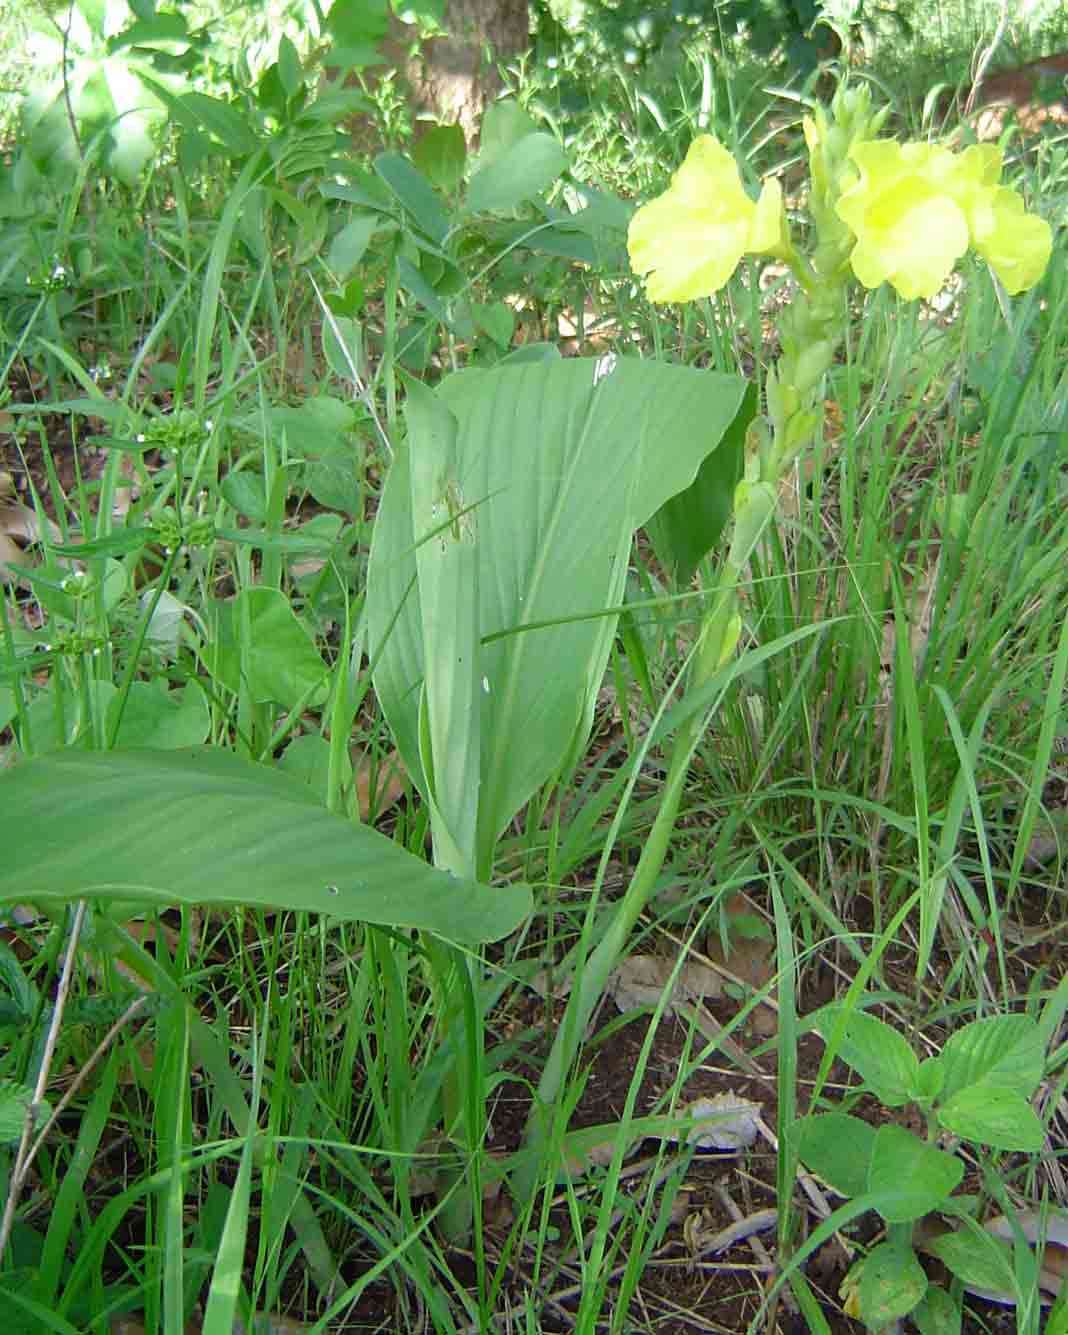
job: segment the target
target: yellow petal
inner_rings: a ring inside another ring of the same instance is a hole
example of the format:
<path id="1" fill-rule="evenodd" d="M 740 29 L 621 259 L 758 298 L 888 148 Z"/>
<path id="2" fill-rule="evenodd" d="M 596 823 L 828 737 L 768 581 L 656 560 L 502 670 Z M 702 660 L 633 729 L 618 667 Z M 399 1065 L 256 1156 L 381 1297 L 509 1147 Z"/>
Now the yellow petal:
<path id="1" fill-rule="evenodd" d="M 905 299 L 930 298 L 938 291 L 969 243 L 969 231 L 965 212 L 954 198 L 945 193 L 940 183 L 953 166 L 953 156 L 939 146 L 923 144 L 900 145 L 890 140 L 855 144 L 851 154 L 860 171 L 859 179 L 842 197 L 836 210 L 858 238 L 850 260 L 855 274 L 864 285 L 872 288 L 888 280 Z"/>
<path id="2" fill-rule="evenodd" d="M 764 184 L 750 226 L 746 251 L 750 253 L 768 253 L 782 250 L 784 245 L 785 215 L 781 186 L 777 178 L 768 178 Z"/>
<path id="3" fill-rule="evenodd" d="M 778 185 L 766 187 L 759 206 L 744 192 L 736 163 L 727 150 L 711 136 L 697 137 L 665 193 L 637 211 L 628 230 L 628 250 L 633 271 L 646 277 L 647 294 L 653 302 L 684 301 L 713 294 L 726 284 L 746 249 L 769 249 L 777 245 L 782 232 L 782 203 Z"/>
<path id="4" fill-rule="evenodd" d="M 856 277 L 868 287 L 889 280 L 904 297 L 933 296 L 969 242 L 988 261 L 1012 295 L 1034 285 L 1044 271 L 1051 252 L 1052 234 L 1046 222 L 1027 213 L 1017 193 L 998 185 L 1002 168 L 1002 152 L 994 145 L 975 145 L 956 157 L 942 146 L 875 141 L 855 145 L 850 153 L 860 172 L 857 180 L 841 197 L 837 211 L 858 238 L 851 260 Z"/>
<path id="5" fill-rule="evenodd" d="M 1045 220 L 1027 213 L 1022 199 L 1016 191 L 1002 187 L 992 192 L 992 197 L 981 219 L 982 233 L 973 236 L 974 247 L 995 272 L 1009 294 L 1015 295 L 1034 286 L 1045 272 L 1052 250 L 1052 230 Z"/>
<path id="6" fill-rule="evenodd" d="M 1000 180 L 1003 162 L 1002 150 L 995 144 L 979 144 L 966 148 L 958 160 L 959 165 L 958 170 L 964 179 L 972 180 L 981 187 L 996 187 Z"/>
<path id="7" fill-rule="evenodd" d="M 628 235 L 628 248 L 632 267 L 636 273 L 648 275 L 646 282 L 648 297 L 655 302 L 686 301 L 710 295 L 724 286 L 733 273 L 744 250 L 748 229 L 744 221 L 729 223 L 707 217 L 705 212 L 682 212 L 667 194 L 643 207 L 632 219 Z"/>

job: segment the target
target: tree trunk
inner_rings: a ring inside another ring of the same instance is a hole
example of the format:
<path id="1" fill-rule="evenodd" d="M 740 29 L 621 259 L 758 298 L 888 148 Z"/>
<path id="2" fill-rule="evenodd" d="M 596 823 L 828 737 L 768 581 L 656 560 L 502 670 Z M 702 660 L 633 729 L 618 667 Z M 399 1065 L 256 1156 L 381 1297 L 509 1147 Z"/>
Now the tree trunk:
<path id="1" fill-rule="evenodd" d="M 469 144 L 476 138 L 484 107 L 502 87 L 496 66 L 524 50 L 530 44 L 528 0 L 448 0 L 444 25 L 449 36 L 423 41 L 414 55 L 410 54 L 411 28 L 393 19 L 387 50 L 403 73 L 416 109 L 433 113 L 442 123 L 460 123 Z"/>

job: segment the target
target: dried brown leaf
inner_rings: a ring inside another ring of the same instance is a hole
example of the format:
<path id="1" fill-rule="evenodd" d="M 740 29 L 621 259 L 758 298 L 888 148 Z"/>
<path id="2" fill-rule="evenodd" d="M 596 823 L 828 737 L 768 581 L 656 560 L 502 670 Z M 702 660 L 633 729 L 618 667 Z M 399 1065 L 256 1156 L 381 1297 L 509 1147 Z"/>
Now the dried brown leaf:
<path id="1" fill-rule="evenodd" d="M 666 957 L 635 955 L 627 958 L 611 973 L 605 990 L 622 1012 L 658 1004 L 672 977 L 676 962 Z M 721 994 L 722 986 L 719 974 L 708 966 L 692 960 L 683 964 L 674 980 L 665 1010 L 670 1014 L 678 1004 L 700 1002 L 706 998 L 716 998 Z"/>
<path id="2" fill-rule="evenodd" d="M 374 755 L 354 745 L 350 752 L 353 765 L 355 788 L 361 820 L 370 821 L 372 814 L 378 817 L 395 804 L 405 793 L 407 786 L 407 775 L 398 752 L 394 750 L 384 757 Z"/>
<path id="3" fill-rule="evenodd" d="M 682 1139 L 700 1149 L 735 1150 L 753 1145 L 757 1137 L 762 1104 L 731 1094 L 725 1090 L 713 1096 L 699 1098 L 677 1109 L 676 1116 L 680 1122 L 694 1121 L 696 1125 L 678 1133 L 665 1132 L 664 1139 L 674 1142 Z"/>

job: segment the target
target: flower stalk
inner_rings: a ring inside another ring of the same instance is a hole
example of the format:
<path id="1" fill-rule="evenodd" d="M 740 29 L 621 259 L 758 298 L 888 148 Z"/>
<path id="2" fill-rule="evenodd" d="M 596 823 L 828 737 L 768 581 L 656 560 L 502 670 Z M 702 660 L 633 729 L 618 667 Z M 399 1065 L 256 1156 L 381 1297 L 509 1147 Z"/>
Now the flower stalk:
<path id="1" fill-rule="evenodd" d="M 984 145 L 957 156 L 936 145 L 903 145 L 877 139 L 888 111 L 873 109 L 868 86 L 841 86 L 827 110 L 818 106 L 803 124 L 811 171 L 809 210 L 813 225 L 811 250 L 801 251 L 793 241 L 778 182 L 767 181 L 756 203 L 744 192 L 737 166 L 727 151 L 708 135 L 697 138 L 665 194 L 638 210 L 631 223 L 628 244 L 633 269 L 645 277 L 648 296 L 653 302 L 684 301 L 710 296 L 727 282 L 744 254 L 766 255 L 786 263 L 800 290 L 778 320 L 780 354 L 765 376 L 765 411 L 747 430 L 743 476 L 735 490 L 729 544 L 713 585 L 689 671 L 686 690 L 695 697 L 733 656 L 742 631 L 739 589 L 754 551 L 775 514 L 782 478 L 820 433 L 824 412 L 824 382 L 845 335 L 848 293 L 854 279 L 871 288 L 888 280 L 905 299 L 934 296 L 970 243 L 1012 294 L 1034 285 L 1043 273 L 1052 246 L 1049 226 L 1026 212 L 1017 193 L 999 185 L 1001 153 Z M 689 712 L 676 735 L 662 802 L 626 893 L 584 964 L 540 1081 L 513 1183 L 521 1200 L 533 1195 L 552 1120 L 552 1110 L 599 998 L 659 880 L 676 823 L 692 757 L 708 722 L 709 710 Z"/>

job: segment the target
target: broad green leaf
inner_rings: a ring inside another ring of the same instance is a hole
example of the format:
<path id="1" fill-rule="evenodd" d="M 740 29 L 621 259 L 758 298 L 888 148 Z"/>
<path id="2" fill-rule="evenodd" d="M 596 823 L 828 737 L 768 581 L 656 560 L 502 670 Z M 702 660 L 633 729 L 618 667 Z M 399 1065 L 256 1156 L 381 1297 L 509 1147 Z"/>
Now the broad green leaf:
<path id="1" fill-rule="evenodd" d="M 362 259 L 381 220 L 379 215 L 372 213 L 356 214 L 333 239 L 328 250 L 326 262 L 334 276 L 341 281 L 347 279 Z"/>
<path id="2" fill-rule="evenodd" d="M 1044 1065 L 1044 1037 L 1036 1021 L 1025 1015 L 1000 1015 L 974 1021 L 956 1032 L 947 1041 L 941 1054 L 946 1076 L 941 1096 L 947 1101 L 960 1090 L 979 1082 L 1013 1090 L 1027 1099 L 1033 1094 L 1042 1076 Z"/>
<path id="3" fill-rule="evenodd" d="M 189 31 L 185 18 L 177 13 L 153 13 L 149 16 L 138 19 L 109 40 L 108 47 L 113 53 L 130 46 L 157 46 L 178 55 L 188 48 Z"/>
<path id="4" fill-rule="evenodd" d="M 0 773 L 0 903 L 65 902 L 82 897 L 131 900 L 159 905 L 246 905 L 271 910 L 306 910 L 342 919 L 429 930 L 463 943 L 492 940 L 511 932 L 530 911 L 530 892 L 525 886 L 489 887 L 436 870 L 371 829 L 325 811 L 309 788 L 274 769 L 249 763 L 226 751 L 206 747 L 176 752 L 64 752 L 22 763 Z"/>
<path id="5" fill-rule="evenodd" d="M 468 214 L 509 211 L 543 193 L 559 178 L 568 165 L 567 155 L 553 136 L 542 131 L 524 137 L 505 154 L 476 171 L 468 185 L 465 200 L 465 210 Z"/>
<path id="6" fill-rule="evenodd" d="M 310 787 L 322 803 L 326 800 L 331 752 L 330 741 L 318 734 L 307 734 L 293 739 L 287 746 L 278 761 L 279 768 L 289 775 Z M 341 753 L 341 785 L 345 786 L 351 783 L 353 773 L 350 755 L 346 747 Z"/>
<path id="7" fill-rule="evenodd" d="M 170 691 L 162 678 L 149 682 L 134 681 L 125 702 L 115 745 L 122 748 L 144 747 L 167 750 L 199 745 L 206 740 L 210 727 L 210 713 L 204 692 L 192 681 L 182 691 Z M 120 700 L 117 694 L 108 704 L 106 726 L 110 737 Z"/>
<path id="8" fill-rule="evenodd" d="M 667 569 L 674 574 L 676 587 L 683 590 L 689 586 L 701 560 L 715 545 L 732 513 L 732 494 L 723 488 L 722 471 L 726 457 L 734 461 L 737 480 L 741 475 L 744 442 L 748 425 L 756 408 L 756 389 L 750 386 L 748 404 L 731 425 L 719 450 L 705 461 L 690 487 L 668 500 L 646 527 L 658 557 Z"/>
<path id="9" fill-rule="evenodd" d="M 164 118 L 164 112 L 158 99 L 152 95 L 124 57 L 111 57 L 102 62 L 101 68 L 113 106 L 113 120 L 110 129 L 112 143 L 108 155 L 108 165 L 127 186 L 136 184 L 145 166 L 156 155 L 157 147 L 153 134 Z"/>
<path id="10" fill-rule="evenodd" d="M 449 220 L 442 204 L 428 181 L 408 160 L 395 153 L 385 153 L 376 158 L 374 164 L 375 170 L 413 220 L 429 239 L 440 246 L 449 231 Z"/>
<path id="11" fill-rule="evenodd" d="M 851 1198 L 861 1196 L 866 1191 L 875 1141 L 875 1128 L 855 1117 L 840 1112 L 807 1116 L 795 1123 L 790 1134 L 798 1155 L 808 1168 L 828 1182 L 838 1193 Z"/>
<path id="12" fill-rule="evenodd" d="M 507 348 L 511 341 L 515 325 L 514 311 L 504 302 L 495 302 L 489 304 L 471 303 L 471 311 L 477 326 L 487 333 L 501 348 Z"/>
<path id="13" fill-rule="evenodd" d="M 242 156 L 252 152 L 258 147 L 259 141 L 254 129 L 245 115 L 234 105 L 198 92 L 190 92 L 181 96 L 178 101 L 197 126 L 205 130 L 216 139 L 233 155 Z M 153 90 L 160 93 L 159 85 L 153 82 Z"/>
<path id="14" fill-rule="evenodd" d="M 913 1221 L 935 1209 L 951 1195 L 963 1177 L 964 1165 L 960 1160 L 924 1142 L 899 1125 L 885 1125 L 876 1130 L 868 1179 L 868 1190 L 876 1199 L 876 1209 L 889 1224 Z"/>
<path id="15" fill-rule="evenodd" d="M 880 1330 L 910 1312 L 924 1296 L 928 1286 L 928 1280 L 913 1251 L 885 1241 L 873 1249 L 864 1262 L 860 1273 L 859 1292 L 861 1318 L 869 1330 Z"/>
<path id="16" fill-rule="evenodd" d="M 966 1226 L 955 1232 L 949 1232 L 928 1243 L 926 1249 L 943 1261 L 949 1271 L 969 1287 L 993 1293 L 1012 1295 L 1016 1290 L 1012 1250 L 1009 1245 L 980 1228 Z"/>
<path id="17" fill-rule="evenodd" d="M 416 143 L 413 152 L 413 159 L 416 167 L 434 186 L 446 192 L 454 191 L 462 183 L 466 161 L 466 146 L 463 131 L 458 124 L 435 126 L 426 131 Z"/>
<path id="18" fill-rule="evenodd" d="M 303 72 L 299 53 L 290 39 L 284 33 L 279 43 L 277 67 L 279 78 L 287 98 L 292 98 L 303 84 Z"/>
<path id="19" fill-rule="evenodd" d="M 929 1102 L 937 1098 L 942 1092 L 945 1076 L 944 1067 L 939 1057 L 930 1057 L 921 1062 L 917 1073 L 916 1090 L 917 1099 Z"/>
<path id="20" fill-rule="evenodd" d="M 959 1335 L 961 1327 L 961 1314 L 959 1306 L 943 1288 L 933 1284 L 928 1286 L 924 1297 L 911 1314 L 911 1320 L 915 1324 L 921 1335 Z"/>
<path id="21" fill-rule="evenodd" d="M 327 670 L 311 636 L 293 612 L 289 599 L 278 589 L 255 587 L 242 590 L 232 602 L 213 602 L 213 638 L 203 651 L 205 665 L 214 678 L 228 690 L 238 693 L 243 675 L 254 702 L 275 702 L 287 708 L 320 703 L 325 698 Z"/>
<path id="22" fill-rule="evenodd" d="M 936 1116 L 939 1123 L 954 1135 L 1006 1151 L 1037 1152 L 1042 1149 L 1045 1138 L 1043 1124 L 1029 1103 L 1020 1093 L 981 1080 L 960 1090 L 937 1108 Z"/>
<path id="23" fill-rule="evenodd" d="M 224 499 L 240 514 L 261 524 L 265 523 L 267 518 L 267 508 L 263 477 L 259 474 L 243 471 L 232 471 L 225 476 L 220 485 L 220 491 Z"/>
<path id="24" fill-rule="evenodd" d="M 515 100 L 504 99 L 491 103 L 486 109 L 480 127 L 480 146 L 478 165 L 481 170 L 503 157 L 522 140 L 537 132 L 537 124 Z"/>
<path id="25" fill-rule="evenodd" d="M 309 460 L 301 475 L 302 484 L 320 504 L 349 515 L 358 514 L 362 508 L 362 483 L 359 447 L 347 441 L 325 442 L 325 447 L 315 459 Z M 317 533 L 320 529 L 306 524 L 301 527 L 301 534 Z"/>
<path id="26" fill-rule="evenodd" d="M 903 1036 L 877 1018 L 855 1009 L 847 1018 L 836 1049 L 838 1056 L 858 1073 L 883 1104 L 892 1107 L 900 1106 L 912 1100 L 916 1095 L 919 1064 L 917 1057 Z M 832 1043 L 838 1037 L 843 1011 L 840 1006 L 830 1006 L 822 1013 L 817 1028 L 825 1042 Z"/>
<path id="27" fill-rule="evenodd" d="M 326 21 L 326 32 L 334 44 L 323 58 L 324 65 L 347 70 L 377 63 L 380 59 L 379 44 L 387 32 L 390 9 L 389 0 L 335 0 L 328 11 Z"/>
<path id="28" fill-rule="evenodd" d="M 585 740 L 623 597 L 631 536 L 669 497 L 690 484 L 704 459 L 716 450 L 743 403 L 746 383 L 734 377 L 623 357 L 611 372 L 603 361 L 571 359 L 461 372 L 447 378 L 435 392 L 457 419 L 457 479 L 478 531 L 481 736 L 480 870 L 486 871 L 496 838 L 514 814 Z M 368 576 L 368 612 L 376 690 L 409 771 L 427 794 L 419 747 L 419 702 L 424 674 L 424 649 L 415 546 L 435 537 L 412 526 L 409 445 L 398 450 L 378 510 Z M 723 486 L 733 486 L 733 466 L 725 462 Z"/>
<path id="29" fill-rule="evenodd" d="M 327 446 L 346 439 L 356 423 L 352 405 L 330 395 L 317 395 L 303 401 L 299 406 L 277 405 L 271 408 L 266 415 L 266 423 L 273 439 L 280 445 L 284 441 L 290 457 L 302 458 L 308 455 L 315 456 Z M 240 420 L 241 427 L 258 437 L 263 430 L 260 414 Z"/>
<path id="30" fill-rule="evenodd" d="M 538 342 L 521 345 L 509 353 L 498 365 L 502 366 L 506 365 L 512 366 L 534 362 L 556 362 L 562 360 L 559 348 L 554 343 Z"/>
<path id="31" fill-rule="evenodd" d="M 422 689 L 423 729 L 429 750 L 422 767 L 428 782 L 435 864 L 461 874 L 473 872 L 476 848 L 480 777 L 481 655 L 479 639 L 479 561 L 477 508 L 468 508 L 461 483 L 455 418 L 432 391 L 415 381 L 409 385 L 405 413 L 408 432 L 412 516 L 415 531 L 434 535 L 416 549 L 424 661 L 434 663 L 434 672 L 426 675 Z"/>

